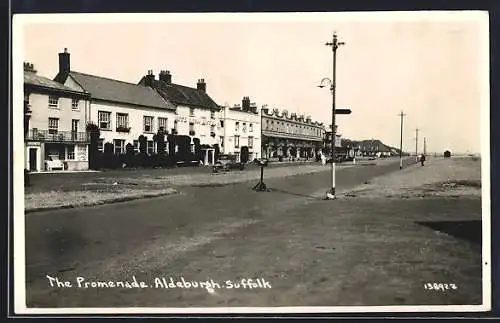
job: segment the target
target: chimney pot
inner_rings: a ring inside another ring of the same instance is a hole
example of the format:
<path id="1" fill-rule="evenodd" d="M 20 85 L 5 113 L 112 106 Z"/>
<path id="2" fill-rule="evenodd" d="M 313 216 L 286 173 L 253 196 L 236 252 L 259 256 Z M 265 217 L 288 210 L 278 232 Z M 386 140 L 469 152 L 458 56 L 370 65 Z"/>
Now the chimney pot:
<path id="1" fill-rule="evenodd" d="M 206 84 L 204 80 L 205 79 L 198 79 L 197 88 L 197 90 L 199 90 L 203 92 L 206 92 Z"/>
<path id="2" fill-rule="evenodd" d="M 160 73 L 159 77 L 160 81 L 164 82 L 168 84 L 172 83 L 171 82 L 171 76 L 170 71 L 166 70 L 162 70 Z"/>

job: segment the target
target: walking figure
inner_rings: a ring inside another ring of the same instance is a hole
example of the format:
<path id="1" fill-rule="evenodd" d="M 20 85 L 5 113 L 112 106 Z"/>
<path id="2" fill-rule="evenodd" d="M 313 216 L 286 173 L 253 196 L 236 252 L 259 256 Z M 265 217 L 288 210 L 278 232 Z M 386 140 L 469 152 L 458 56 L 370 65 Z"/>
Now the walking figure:
<path id="1" fill-rule="evenodd" d="M 424 166 L 425 159 L 425 155 L 423 153 L 420 158 L 421 166 Z"/>

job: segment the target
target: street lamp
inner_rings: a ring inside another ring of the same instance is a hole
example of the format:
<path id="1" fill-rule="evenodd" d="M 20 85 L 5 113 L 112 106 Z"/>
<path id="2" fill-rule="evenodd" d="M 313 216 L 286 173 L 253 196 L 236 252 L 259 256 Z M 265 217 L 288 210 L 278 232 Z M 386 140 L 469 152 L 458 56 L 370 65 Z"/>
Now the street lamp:
<path id="1" fill-rule="evenodd" d="M 336 111 L 335 107 L 336 89 L 336 52 L 339 46 L 346 44 L 343 42 L 339 42 L 336 34 L 334 31 L 332 39 L 332 42 L 328 42 L 324 45 L 332 47 L 333 59 L 333 68 L 332 79 L 327 78 L 323 78 L 320 83 L 318 87 L 323 88 L 325 87 L 324 82 L 327 82 L 330 86 L 330 90 L 332 94 L 332 149 L 331 147 L 332 155 L 332 183 L 331 188 L 326 194 L 326 199 L 336 199 L 335 184 L 335 151 L 336 129 L 336 124 L 335 119 Z"/>

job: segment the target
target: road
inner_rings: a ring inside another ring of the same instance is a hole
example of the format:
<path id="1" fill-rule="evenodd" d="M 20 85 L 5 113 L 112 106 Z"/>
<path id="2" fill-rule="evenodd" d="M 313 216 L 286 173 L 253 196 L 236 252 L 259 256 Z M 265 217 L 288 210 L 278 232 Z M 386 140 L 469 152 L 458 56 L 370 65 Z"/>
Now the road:
<path id="1" fill-rule="evenodd" d="M 26 215 L 26 258 L 27 306 L 32 307 L 121 307 L 144 306 L 157 307 L 265 306 L 447 304 L 479 302 L 481 287 L 476 278 L 481 264 L 480 250 L 475 242 L 458 242 L 452 237 L 436 236 L 435 232 L 415 223 L 416 220 L 443 220 L 446 215 L 453 214 L 455 218 L 480 214 L 480 201 L 402 201 L 388 203 L 383 201 L 322 201 L 331 181 L 327 171 L 313 174 L 266 180 L 273 192 L 255 192 L 250 189 L 255 182 L 209 187 L 182 187 L 180 195 L 86 208 L 34 213 Z M 236 282 L 243 278 L 263 278 L 271 284 L 273 288 L 257 289 L 174 289 L 158 288 L 162 277 L 195 281 Z M 337 173 L 337 188 L 341 191 L 363 183 L 371 178 L 400 168 L 396 161 L 378 166 L 361 166 L 343 169 Z M 77 277 L 83 277 L 86 281 L 132 281 L 133 275 L 139 281 L 144 281 L 148 288 L 78 288 Z M 424 280 L 456 280 L 462 288 L 449 296 L 437 293 L 430 294 L 421 290 Z M 46 275 L 71 283 L 72 287 L 52 288 Z M 446 264 L 441 264 L 446 256 L 443 252 L 453 252 Z M 372 250 L 378 244 L 382 248 Z M 427 213 L 422 219 L 422 210 Z"/>

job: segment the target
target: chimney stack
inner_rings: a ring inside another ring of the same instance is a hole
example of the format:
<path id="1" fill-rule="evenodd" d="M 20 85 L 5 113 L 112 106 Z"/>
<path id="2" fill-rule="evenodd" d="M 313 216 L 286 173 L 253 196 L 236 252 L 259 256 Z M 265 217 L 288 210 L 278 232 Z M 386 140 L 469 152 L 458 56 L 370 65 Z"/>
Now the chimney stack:
<path id="1" fill-rule="evenodd" d="M 206 84 L 204 79 L 199 79 L 197 83 L 197 90 L 204 92 L 206 92 Z"/>
<path id="2" fill-rule="evenodd" d="M 148 70 L 148 74 L 145 77 L 145 85 L 151 87 L 153 86 L 154 81 L 155 77 L 153 73 L 153 70 Z"/>
<path id="3" fill-rule="evenodd" d="M 36 69 L 35 71 L 34 65 L 28 62 L 24 62 L 23 65 L 24 71 L 27 72 L 37 73 Z"/>
<path id="4" fill-rule="evenodd" d="M 64 48 L 64 52 L 63 53 L 59 53 L 59 73 L 62 74 L 68 74 L 70 71 L 70 55 L 68 52 L 67 48 Z"/>
<path id="5" fill-rule="evenodd" d="M 172 77 L 170 73 L 170 71 L 166 70 L 161 70 L 159 76 L 159 80 L 168 84 L 171 84 L 172 82 Z"/>
<path id="6" fill-rule="evenodd" d="M 246 112 L 248 112 L 250 109 L 250 100 L 248 96 L 244 96 L 246 97 L 243 97 L 242 102 L 242 110 Z"/>

